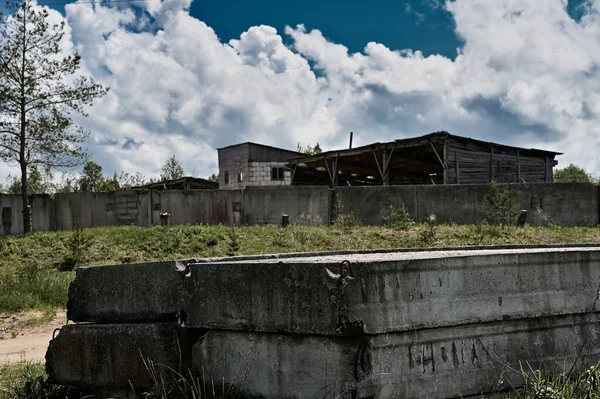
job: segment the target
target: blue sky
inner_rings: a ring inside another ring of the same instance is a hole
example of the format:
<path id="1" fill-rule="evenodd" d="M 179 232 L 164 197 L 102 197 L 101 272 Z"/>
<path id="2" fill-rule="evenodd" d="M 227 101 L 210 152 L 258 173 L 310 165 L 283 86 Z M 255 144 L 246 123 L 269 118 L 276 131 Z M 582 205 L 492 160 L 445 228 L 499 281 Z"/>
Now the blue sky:
<path id="1" fill-rule="evenodd" d="M 328 40 L 345 45 L 352 52 L 362 51 L 368 42 L 377 42 L 398 50 L 406 49 L 421 50 L 425 55 L 440 54 L 454 58 L 462 41 L 454 35 L 454 20 L 439 0 L 420 1 L 358 0 L 340 0 L 322 1 L 316 0 L 294 1 L 260 0 L 251 1 L 243 0 L 235 0 L 226 2 L 219 0 L 197 0 L 191 4 L 190 14 L 204 21 L 215 30 L 219 37 L 225 41 L 236 38 L 249 27 L 263 24 L 272 26 L 281 32 L 286 25 L 293 26 L 304 24 L 307 29 L 319 29 Z"/>
<path id="2" fill-rule="evenodd" d="M 110 88 L 110 93 L 88 109 L 89 117 L 76 120 L 91 133 L 86 146 L 107 173 L 125 171 L 155 177 L 166 159 L 173 153 L 181 160 L 187 173 L 206 177 L 217 170 L 216 148 L 248 140 L 289 149 L 318 142 L 326 151 L 346 146 L 349 132 L 353 130 L 355 145 L 427 134 L 439 130 L 490 141 L 565 152 L 559 159 L 560 168 L 573 162 L 600 176 L 600 160 L 596 155 L 600 148 L 600 0 L 536 0 L 316 1 L 293 2 L 269 0 L 145 0 L 132 3 L 82 3 L 52 6 L 61 11 L 50 13 L 55 22 L 65 21 L 68 32 L 62 47 L 66 55 L 76 49 L 82 57 L 82 71 Z M 0 167 L 0 182 L 14 170 Z"/>

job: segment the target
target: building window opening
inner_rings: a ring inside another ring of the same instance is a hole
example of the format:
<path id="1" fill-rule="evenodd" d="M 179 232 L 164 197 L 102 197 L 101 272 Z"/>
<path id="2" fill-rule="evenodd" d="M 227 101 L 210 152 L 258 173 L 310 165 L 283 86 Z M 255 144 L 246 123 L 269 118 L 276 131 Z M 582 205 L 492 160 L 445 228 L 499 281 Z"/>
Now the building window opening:
<path id="1" fill-rule="evenodd" d="M 271 168 L 271 180 L 275 181 L 276 180 L 284 180 L 284 168 L 282 167 L 275 167 Z"/>
<path id="2" fill-rule="evenodd" d="M 229 171 L 224 171 L 224 183 L 227 184 L 229 183 Z"/>
<path id="3" fill-rule="evenodd" d="M 242 169 L 238 169 L 237 172 L 237 179 L 238 177 L 237 181 L 239 182 L 243 182 L 243 174 Z"/>

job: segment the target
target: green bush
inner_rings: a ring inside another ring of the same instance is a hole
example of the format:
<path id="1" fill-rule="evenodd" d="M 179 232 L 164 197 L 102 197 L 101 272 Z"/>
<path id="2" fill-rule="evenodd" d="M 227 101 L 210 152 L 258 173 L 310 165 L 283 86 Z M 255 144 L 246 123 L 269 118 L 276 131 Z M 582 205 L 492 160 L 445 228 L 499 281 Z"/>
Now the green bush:
<path id="1" fill-rule="evenodd" d="M 231 228 L 229 232 L 229 237 L 227 253 L 228 256 L 235 256 L 240 249 L 240 238 L 235 227 L 231 225 Z"/>
<path id="2" fill-rule="evenodd" d="M 343 228 L 350 228 L 359 226 L 360 222 L 353 212 L 350 211 L 348 212 L 345 211 L 344 206 L 339 196 L 335 201 L 333 209 L 333 220 L 332 224 L 336 227 Z"/>
<path id="3" fill-rule="evenodd" d="M 437 217 L 434 213 L 430 213 L 422 225 L 419 231 L 419 241 L 425 246 L 432 246 L 437 238 L 438 230 L 439 229 Z"/>
<path id="4" fill-rule="evenodd" d="M 87 259 L 89 250 L 93 243 L 93 239 L 92 238 L 79 223 L 75 224 L 75 225 L 66 239 L 65 245 L 67 250 L 62 261 L 57 266 L 58 270 L 65 271 L 72 270 L 77 266 L 83 264 Z"/>
<path id="5" fill-rule="evenodd" d="M 489 191 L 485 194 L 483 204 L 480 210 L 481 215 L 484 223 L 503 226 L 510 225 L 518 210 L 517 205 L 513 199 L 507 185 L 502 185 L 493 180 L 489 186 Z"/>
<path id="6" fill-rule="evenodd" d="M 391 204 L 389 207 L 387 215 L 383 217 L 384 224 L 385 226 L 402 230 L 408 229 L 410 227 L 415 224 L 415 223 L 405 205 L 403 203 L 399 206 L 395 206 Z"/>

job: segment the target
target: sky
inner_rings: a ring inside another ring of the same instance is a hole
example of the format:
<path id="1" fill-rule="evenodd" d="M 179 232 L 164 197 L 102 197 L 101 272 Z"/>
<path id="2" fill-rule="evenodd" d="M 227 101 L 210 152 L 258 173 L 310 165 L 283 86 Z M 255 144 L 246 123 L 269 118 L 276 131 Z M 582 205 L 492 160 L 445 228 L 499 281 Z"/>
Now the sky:
<path id="1" fill-rule="evenodd" d="M 207 176 L 218 170 L 216 148 L 249 141 L 290 149 L 318 142 L 325 151 L 347 147 L 349 132 L 354 132 L 354 146 L 415 136 L 442 130 L 455 134 L 506 144 L 565 152 L 558 159 L 560 168 L 575 163 L 597 176 L 600 172 L 600 0 L 435 0 L 361 1 L 351 0 L 286 2 L 278 0 L 149 0 L 94 3 L 90 0 L 63 5 L 51 0 L 37 0 L 40 6 L 49 5 L 53 21 L 65 20 L 68 34 L 60 45 L 64 53 L 80 52 L 83 72 L 111 89 L 108 95 L 95 101 L 86 118 L 76 116 L 76 121 L 91 132 L 86 147 L 107 174 L 123 171 L 156 177 L 167 158 L 175 153 L 188 175 Z M 1 164 L 0 182 L 18 171 Z"/>

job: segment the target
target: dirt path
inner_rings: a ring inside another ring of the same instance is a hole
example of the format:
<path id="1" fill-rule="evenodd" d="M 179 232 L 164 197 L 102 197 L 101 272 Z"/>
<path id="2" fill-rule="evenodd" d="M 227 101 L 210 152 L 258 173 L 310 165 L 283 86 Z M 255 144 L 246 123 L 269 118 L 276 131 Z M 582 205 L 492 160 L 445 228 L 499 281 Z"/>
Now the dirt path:
<path id="1" fill-rule="evenodd" d="M 0 317 L 0 365 L 10 363 L 23 361 L 44 362 L 46 350 L 53 334 L 54 330 L 63 326 L 66 322 L 66 316 L 64 311 L 59 311 L 54 318 L 44 317 L 42 313 L 36 312 L 26 312 L 13 315 Z"/>

